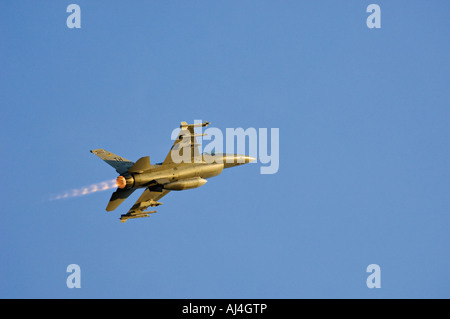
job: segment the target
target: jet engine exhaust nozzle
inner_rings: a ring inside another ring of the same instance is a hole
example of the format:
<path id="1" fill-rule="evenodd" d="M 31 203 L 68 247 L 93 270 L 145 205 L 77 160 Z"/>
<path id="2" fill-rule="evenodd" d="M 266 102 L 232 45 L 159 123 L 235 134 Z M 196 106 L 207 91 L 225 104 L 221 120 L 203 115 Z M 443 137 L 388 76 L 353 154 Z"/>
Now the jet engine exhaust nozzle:
<path id="1" fill-rule="evenodd" d="M 126 187 L 126 180 L 124 176 L 121 175 L 117 177 L 116 183 L 118 188 L 123 189 Z"/>
<path id="2" fill-rule="evenodd" d="M 121 175 L 117 177 L 116 183 L 118 188 L 123 189 L 127 188 L 132 188 L 134 185 L 135 181 L 133 177 L 134 176 L 129 175 L 125 176 Z"/>

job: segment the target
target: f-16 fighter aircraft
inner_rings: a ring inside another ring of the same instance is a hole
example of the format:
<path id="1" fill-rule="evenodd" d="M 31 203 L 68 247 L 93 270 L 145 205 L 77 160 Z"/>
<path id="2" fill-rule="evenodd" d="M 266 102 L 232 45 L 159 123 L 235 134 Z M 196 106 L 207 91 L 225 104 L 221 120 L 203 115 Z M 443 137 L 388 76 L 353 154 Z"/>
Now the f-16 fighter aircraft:
<path id="1" fill-rule="evenodd" d="M 113 193 L 105 211 L 113 211 L 138 188 L 145 189 L 141 196 L 126 214 L 121 215 L 120 222 L 125 222 L 129 219 L 148 217 L 157 211 L 145 211 L 150 207 L 155 207 L 161 205 L 159 200 L 171 191 L 178 191 L 200 187 L 206 183 L 206 179 L 219 175 L 224 169 L 257 160 L 250 156 L 235 154 L 200 154 L 199 147 L 196 137 L 206 134 L 195 134 L 194 127 L 205 127 L 211 123 L 205 121 L 204 123 L 192 124 L 181 122 L 179 134 L 164 162 L 151 165 L 149 156 L 143 157 L 134 162 L 102 149 L 90 150 L 96 155 L 114 168 L 120 174 L 116 179 L 117 190 Z"/>

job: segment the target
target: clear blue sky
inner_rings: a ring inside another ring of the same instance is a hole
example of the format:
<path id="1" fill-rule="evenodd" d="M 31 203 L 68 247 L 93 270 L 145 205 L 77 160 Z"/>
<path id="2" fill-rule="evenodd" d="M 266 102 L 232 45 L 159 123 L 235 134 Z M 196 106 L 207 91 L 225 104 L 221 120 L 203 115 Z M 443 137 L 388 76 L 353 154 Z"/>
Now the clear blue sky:
<path id="1" fill-rule="evenodd" d="M 2 1 L 0 5 L 0 58 L 1 152 L 0 296 L 6 298 L 450 298 L 450 168 L 450 62 L 449 5 L 447 1 L 76 1 Z M 199 189 L 169 193 L 154 216 L 121 224 L 118 219 L 140 195 L 136 193 L 113 213 L 104 211 L 112 190 L 64 200 L 48 201 L 52 194 L 116 178 L 116 172 L 88 151 L 101 147 L 134 161 L 149 154 L 152 162 L 162 161 L 171 147 L 170 133 L 182 121 L 192 122 L 197 119 L 207 120 L 216 128 L 280 128 L 280 168 L 276 175 L 260 175 L 260 163 L 226 170 Z M 368 29 L 366 7 L 372 2 L 381 6 L 381 29 Z M 81 6 L 81 29 L 68 29 L 66 8 L 71 2 Z M 381 289 L 366 287 L 366 266 L 377 263 L 381 268 Z M 81 289 L 67 289 L 67 265 L 78 264 L 81 268 Z"/>

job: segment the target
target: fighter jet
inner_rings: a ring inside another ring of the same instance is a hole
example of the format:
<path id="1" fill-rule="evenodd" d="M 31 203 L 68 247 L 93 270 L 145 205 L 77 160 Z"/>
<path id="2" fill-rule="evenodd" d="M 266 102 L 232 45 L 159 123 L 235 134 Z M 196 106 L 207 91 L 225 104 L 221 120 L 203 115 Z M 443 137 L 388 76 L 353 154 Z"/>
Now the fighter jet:
<path id="1" fill-rule="evenodd" d="M 149 217 L 155 210 L 145 210 L 151 207 L 155 207 L 162 204 L 159 200 L 171 191 L 178 191 L 200 187 L 206 183 L 207 179 L 221 174 L 223 169 L 251 162 L 257 159 L 249 156 L 237 154 L 213 154 L 206 153 L 200 154 L 197 138 L 206 134 L 195 134 L 194 127 L 205 127 L 211 123 L 205 121 L 204 123 L 192 124 L 181 122 L 179 134 L 167 156 L 163 162 L 151 165 L 149 156 L 143 157 L 134 162 L 112 153 L 103 149 L 95 149 L 90 151 L 115 169 L 119 175 L 116 182 L 118 188 L 112 195 L 105 211 L 109 212 L 114 210 L 132 194 L 137 189 L 145 189 L 141 196 L 126 214 L 122 214 L 120 218 L 122 223 L 130 219 Z"/>

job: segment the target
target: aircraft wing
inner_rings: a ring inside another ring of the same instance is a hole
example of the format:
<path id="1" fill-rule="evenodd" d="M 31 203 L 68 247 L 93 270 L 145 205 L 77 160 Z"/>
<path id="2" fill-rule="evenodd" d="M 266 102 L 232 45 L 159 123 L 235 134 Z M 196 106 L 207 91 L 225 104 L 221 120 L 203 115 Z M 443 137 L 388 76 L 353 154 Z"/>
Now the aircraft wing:
<path id="1" fill-rule="evenodd" d="M 171 191 L 163 189 L 160 191 L 153 191 L 147 188 L 142 194 L 136 202 L 126 214 L 121 215 L 120 219 L 122 223 L 129 219 L 145 217 L 149 217 L 149 214 L 157 212 L 155 211 L 145 211 L 147 208 L 162 205 L 157 201 L 166 195 Z"/>
<path id="2" fill-rule="evenodd" d="M 197 136 L 201 136 L 204 134 L 195 134 L 194 129 L 196 127 L 205 127 L 211 123 L 205 121 L 204 123 L 192 124 L 188 124 L 185 122 L 181 122 L 179 134 L 162 165 L 167 164 L 185 162 L 193 163 L 202 161 L 201 155 L 198 147 L 199 145 L 196 138 Z M 184 151 L 189 151 L 191 154 L 184 154 Z"/>

